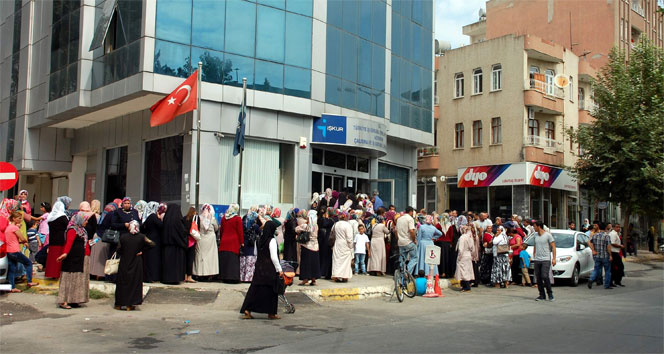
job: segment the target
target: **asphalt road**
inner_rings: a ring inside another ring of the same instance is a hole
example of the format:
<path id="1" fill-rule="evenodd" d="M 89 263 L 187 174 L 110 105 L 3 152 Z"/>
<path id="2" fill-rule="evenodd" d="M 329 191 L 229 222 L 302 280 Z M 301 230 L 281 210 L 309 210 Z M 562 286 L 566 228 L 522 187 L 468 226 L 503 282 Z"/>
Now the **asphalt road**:
<path id="1" fill-rule="evenodd" d="M 243 298 L 239 291 L 221 292 L 212 303 L 204 294 L 169 295 L 171 301 L 148 299 L 140 311 L 124 312 L 112 310 L 112 299 L 94 300 L 85 307 L 68 311 L 55 308 L 53 296 L 32 294 L 14 294 L 0 297 L 3 320 L 0 327 L 0 346 L 3 352 L 220 352 L 243 353 L 259 351 L 272 352 L 583 352 L 664 352 L 664 273 L 661 262 L 644 265 L 627 263 L 626 287 L 608 290 L 598 287 L 588 290 L 584 281 L 578 288 L 559 286 L 554 288 L 556 302 L 536 302 L 537 289 L 514 287 L 503 289 L 477 288 L 467 295 L 448 290 L 443 299 L 407 298 L 402 304 L 388 298 L 317 304 L 296 296 L 291 296 L 297 307 L 296 314 L 282 314 L 282 320 L 272 321 L 262 317 L 252 320 L 240 320 L 238 310 Z"/>

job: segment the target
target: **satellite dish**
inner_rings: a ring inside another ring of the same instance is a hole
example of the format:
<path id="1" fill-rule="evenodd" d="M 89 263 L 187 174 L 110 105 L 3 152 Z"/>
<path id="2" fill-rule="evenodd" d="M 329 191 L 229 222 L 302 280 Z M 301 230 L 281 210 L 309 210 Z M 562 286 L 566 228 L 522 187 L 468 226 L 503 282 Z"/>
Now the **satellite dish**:
<path id="1" fill-rule="evenodd" d="M 482 8 L 480 8 L 478 13 L 480 18 L 485 17 L 486 17 L 486 11 Z"/>
<path id="2" fill-rule="evenodd" d="M 554 77 L 554 85 L 560 88 L 564 88 L 568 86 L 570 82 L 569 78 L 565 75 L 560 74 Z"/>

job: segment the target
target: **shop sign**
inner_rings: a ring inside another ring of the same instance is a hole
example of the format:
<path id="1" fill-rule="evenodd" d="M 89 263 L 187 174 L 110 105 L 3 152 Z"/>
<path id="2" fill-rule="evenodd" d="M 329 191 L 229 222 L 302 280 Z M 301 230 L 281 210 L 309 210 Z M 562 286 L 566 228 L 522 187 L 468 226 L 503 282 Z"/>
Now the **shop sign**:
<path id="1" fill-rule="evenodd" d="M 312 139 L 312 143 L 335 145 L 339 145 L 352 150 L 370 150 L 371 156 L 382 156 L 386 155 L 387 147 L 387 129 L 385 124 L 374 120 L 355 117 L 350 117 L 328 114 L 323 114 L 320 118 L 315 119 L 313 124 Z"/>
<path id="2" fill-rule="evenodd" d="M 346 144 L 347 127 L 346 126 L 347 120 L 345 116 L 331 115 L 323 114 L 321 117 L 316 119 L 313 124 L 312 142 L 342 144 Z"/>
<path id="3" fill-rule="evenodd" d="M 458 180 L 457 184 L 459 188 L 480 187 L 496 186 L 515 185 L 525 184 L 525 165 L 521 164 L 505 164 L 501 165 L 477 166 L 458 170 Z"/>
<path id="4" fill-rule="evenodd" d="M 578 191 L 578 186 L 576 180 L 566 171 L 560 168 L 534 163 L 527 163 L 528 167 L 529 182 L 528 184 L 541 187 L 565 190 L 570 191 Z"/>

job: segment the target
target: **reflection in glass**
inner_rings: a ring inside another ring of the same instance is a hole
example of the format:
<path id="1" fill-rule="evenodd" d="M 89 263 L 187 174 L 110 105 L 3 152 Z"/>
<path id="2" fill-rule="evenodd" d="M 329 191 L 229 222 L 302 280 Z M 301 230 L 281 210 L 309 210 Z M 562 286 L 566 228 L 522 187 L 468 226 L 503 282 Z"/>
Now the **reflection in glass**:
<path id="1" fill-rule="evenodd" d="M 263 6 L 258 6 L 257 19 L 256 52 L 256 57 L 259 58 L 279 62 L 284 62 L 284 44 L 285 22 L 285 12 L 274 8 Z"/>
<path id="2" fill-rule="evenodd" d="M 245 1 L 229 1 L 227 5 L 226 11 L 229 15 L 226 20 L 225 50 L 231 53 L 254 57 L 255 52 L 255 43 L 256 5 Z"/>
<path id="3" fill-rule="evenodd" d="M 359 31 L 359 0 L 343 0 L 343 29 L 349 32 L 357 35 Z"/>
<path id="4" fill-rule="evenodd" d="M 342 79 L 350 81 L 357 82 L 358 43 L 358 38 L 347 33 L 343 33 L 342 67 Z"/>
<path id="5" fill-rule="evenodd" d="M 230 77 L 232 70 L 230 63 L 224 61 L 224 53 L 195 47 L 192 47 L 192 56 L 194 63 L 194 67 L 197 67 L 198 61 L 202 62 L 202 81 L 222 84 L 226 81 L 230 80 Z"/>
<path id="6" fill-rule="evenodd" d="M 390 121 L 393 123 L 397 124 L 401 124 L 400 113 L 400 102 L 394 98 L 391 98 L 390 103 Z"/>
<path id="7" fill-rule="evenodd" d="M 156 38 L 187 44 L 191 42 L 191 12 L 192 2 L 179 0 L 159 0 L 157 3 L 156 18 Z"/>
<path id="8" fill-rule="evenodd" d="M 372 65 L 371 69 L 372 73 L 371 87 L 379 91 L 385 91 L 385 49 L 379 46 L 373 45 L 372 48 Z"/>
<path id="9" fill-rule="evenodd" d="M 372 1 L 372 41 L 382 46 L 385 46 L 386 22 L 386 4 L 382 1 Z"/>
<path id="10" fill-rule="evenodd" d="M 228 66 L 232 70 L 226 79 L 230 81 L 225 81 L 224 84 L 234 86 L 242 87 L 242 79 L 243 77 L 247 78 L 247 88 L 254 88 L 254 59 L 225 53 L 225 62 L 224 67 Z"/>
<path id="11" fill-rule="evenodd" d="M 305 17 L 289 13 L 286 13 L 286 29 L 285 52 L 285 63 L 306 68 L 311 68 L 312 23 L 312 19 Z"/>
<path id="12" fill-rule="evenodd" d="M 372 96 L 368 88 L 362 86 L 358 86 L 357 93 L 357 109 L 361 112 L 371 114 L 373 105 Z"/>
<path id="13" fill-rule="evenodd" d="M 193 2 L 193 7 L 192 44 L 197 46 L 219 50 L 224 50 L 224 36 L 225 14 L 226 0 L 206 0 L 204 1 L 198 0 Z"/>
<path id="14" fill-rule="evenodd" d="M 284 81 L 284 93 L 288 95 L 306 98 L 310 98 L 311 94 L 311 72 L 310 70 L 298 68 L 290 66 L 285 66 Z"/>
<path id="15" fill-rule="evenodd" d="M 342 83 L 342 106 L 351 109 L 356 109 L 356 84 L 343 80 Z"/>
<path id="16" fill-rule="evenodd" d="M 325 150 L 325 166 L 340 168 L 345 168 L 346 166 L 346 160 L 345 162 L 346 155 L 339 153 L 327 150 Z"/>
<path id="17" fill-rule="evenodd" d="M 270 92 L 279 93 L 283 93 L 283 65 L 260 60 L 256 60 L 255 67 L 255 89 Z"/>
<path id="18" fill-rule="evenodd" d="M 330 75 L 326 75 L 326 99 L 325 97 L 326 102 L 332 104 L 336 105 L 341 106 L 341 80 Z"/>
<path id="19" fill-rule="evenodd" d="M 173 43 L 157 40 L 155 42 L 154 69 L 155 73 L 186 78 L 190 73 L 190 47 Z"/>
<path id="20" fill-rule="evenodd" d="M 288 0 L 286 4 L 286 10 L 297 13 L 311 17 L 313 14 L 313 0 Z"/>
<path id="21" fill-rule="evenodd" d="M 359 33 L 360 37 L 364 39 L 371 40 L 372 38 L 372 18 L 371 14 L 373 1 L 360 1 L 359 6 L 359 22 L 360 20 L 359 29 Z"/>
<path id="22" fill-rule="evenodd" d="M 366 86 L 371 86 L 372 78 L 372 47 L 371 43 L 365 40 L 360 40 L 360 51 L 359 55 L 358 84 Z"/>

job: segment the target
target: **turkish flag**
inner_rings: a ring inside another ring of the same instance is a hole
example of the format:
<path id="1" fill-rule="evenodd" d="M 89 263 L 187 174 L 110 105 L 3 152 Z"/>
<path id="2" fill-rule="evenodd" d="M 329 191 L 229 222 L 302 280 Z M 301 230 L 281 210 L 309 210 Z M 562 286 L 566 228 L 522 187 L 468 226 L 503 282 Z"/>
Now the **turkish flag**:
<path id="1" fill-rule="evenodd" d="M 170 122 L 177 116 L 193 110 L 197 108 L 197 80 L 198 70 L 197 70 L 170 94 L 153 105 L 150 109 L 152 113 L 151 115 L 150 122 L 151 127 L 158 126 Z"/>

